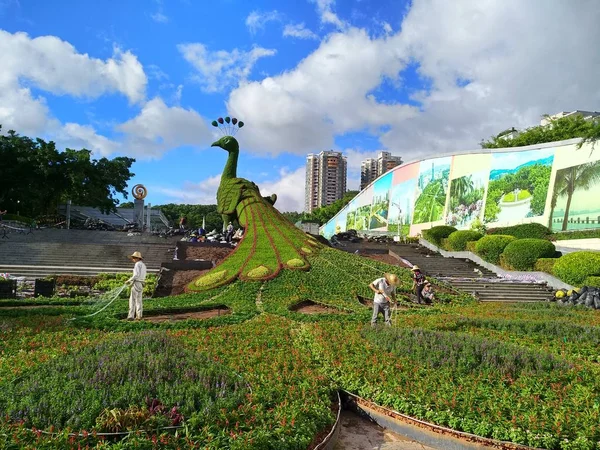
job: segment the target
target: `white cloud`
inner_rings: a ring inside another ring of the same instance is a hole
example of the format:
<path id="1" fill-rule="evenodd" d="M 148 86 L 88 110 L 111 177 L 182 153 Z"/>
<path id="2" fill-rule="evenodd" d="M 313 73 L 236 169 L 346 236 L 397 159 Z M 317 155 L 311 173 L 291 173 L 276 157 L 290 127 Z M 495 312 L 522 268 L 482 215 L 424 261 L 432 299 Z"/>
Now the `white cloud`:
<path id="1" fill-rule="evenodd" d="M 105 61 L 78 53 L 72 45 L 54 36 L 43 36 L 31 39 L 26 33 L 19 32 L 14 34 L 0 30 L 0 51 L 3 69 L 0 78 L 0 90 L 5 90 L 7 86 L 12 89 L 18 83 L 28 82 L 43 90 L 59 95 L 69 95 L 86 98 L 96 98 L 106 93 L 120 93 L 126 96 L 133 104 L 144 100 L 147 81 L 143 68 L 135 55 L 128 51 L 124 52 L 118 48 L 114 48 L 113 57 Z"/>
<path id="2" fill-rule="evenodd" d="M 258 30 L 262 30 L 268 22 L 277 21 L 281 21 L 281 14 L 276 10 L 266 12 L 252 11 L 247 17 L 245 23 L 247 27 L 252 34 L 255 34 Z"/>
<path id="3" fill-rule="evenodd" d="M 288 211 L 302 211 L 304 207 L 304 194 L 305 168 L 303 167 L 291 172 L 287 167 L 280 170 L 277 178 L 271 180 L 258 183 L 259 188 L 262 196 L 268 196 L 276 192 L 278 196 L 275 206 L 278 210 L 283 212 Z M 171 187 L 167 187 L 158 185 L 150 186 L 150 190 L 163 194 L 167 197 L 164 203 L 209 204 L 216 204 L 216 193 L 220 183 L 221 175 L 219 174 L 208 178 L 200 182 L 184 182 L 181 188 Z"/>
<path id="4" fill-rule="evenodd" d="M 170 21 L 169 17 L 164 14 L 163 5 L 163 1 L 161 0 L 154 0 L 157 5 L 157 11 L 149 16 L 156 22 L 159 23 L 166 23 Z"/>
<path id="5" fill-rule="evenodd" d="M 118 126 L 118 131 L 124 133 L 123 151 L 130 155 L 143 158 L 158 158 L 167 150 L 183 146 L 203 146 L 209 144 L 212 134 L 206 122 L 196 111 L 177 106 L 168 107 L 161 98 L 156 97 L 145 104 L 138 116 Z"/>
<path id="6" fill-rule="evenodd" d="M 350 131 L 359 131 L 369 127 L 376 129 L 381 126 L 398 122 L 416 115 L 418 110 L 412 106 L 379 102 L 371 93 L 385 78 L 394 79 L 406 63 L 397 51 L 394 43 L 386 38 L 372 39 L 365 31 L 353 28 L 345 32 L 329 35 L 319 48 L 298 64 L 296 68 L 279 76 L 266 78 L 260 82 L 245 83 L 230 93 L 228 109 L 231 114 L 247 122 L 248 128 L 244 130 L 244 143 L 255 151 L 267 153 L 278 153 L 286 151 L 298 153 L 332 148 L 334 135 Z"/>
<path id="7" fill-rule="evenodd" d="M 256 46 L 247 52 L 235 49 L 230 52 L 223 50 L 211 52 L 202 43 L 178 44 L 178 49 L 185 59 L 197 70 L 198 74 L 194 78 L 201 86 L 204 91 L 209 93 L 222 91 L 246 80 L 256 62 L 261 58 L 276 55 L 276 50 L 263 48 Z"/>
<path id="8" fill-rule="evenodd" d="M 216 193 L 220 182 L 221 176 L 220 174 L 208 178 L 198 183 L 188 181 L 184 182 L 181 188 L 166 187 L 159 185 L 155 185 L 148 187 L 152 192 L 156 192 L 167 196 L 165 203 L 201 204 L 205 205 L 210 204 L 216 204 Z"/>
<path id="9" fill-rule="evenodd" d="M 600 42 L 600 8 L 595 0 L 572 3 L 557 1 L 545 2 L 543 9 L 533 2 L 480 0 L 463 1 L 459 9 L 442 0 L 421 0 L 414 2 L 402 25 L 402 30 L 397 36 L 398 46 L 420 64 L 419 72 L 432 81 L 431 91 L 419 93 L 416 97 L 422 101 L 423 112 L 417 116 L 395 125 L 381 140 L 384 145 L 401 149 L 407 161 L 416 157 L 439 152 L 476 148 L 479 141 L 512 126 L 519 128 L 537 125 L 542 114 L 579 109 L 593 109 L 600 101 L 600 87 L 597 82 L 597 75 L 600 71 L 600 53 L 587 51 L 589 42 Z"/>
<path id="10" fill-rule="evenodd" d="M 331 24 L 335 26 L 340 29 L 346 28 L 346 24 L 333 12 L 333 8 L 335 4 L 335 0 L 310 0 L 316 4 L 320 20 L 324 24 Z"/>
<path id="11" fill-rule="evenodd" d="M 274 180 L 262 182 L 259 185 L 262 196 L 268 196 L 274 193 L 278 195 L 275 206 L 280 212 L 292 211 L 296 211 L 300 212 L 304 210 L 305 194 L 304 185 L 305 187 L 305 166 L 292 171 L 284 167 L 279 172 L 279 178 Z"/>
<path id="12" fill-rule="evenodd" d="M 309 29 L 306 28 L 304 23 L 299 23 L 297 24 L 289 24 L 285 25 L 283 32 L 283 37 L 294 37 L 302 39 L 319 39 L 318 35 L 317 35 Z"/>
<path id="13" fill-rule="evenodd" d="M 479 141 L 512 126 L 520 128 L 536 125 L 542 114 L 575 109 L 593 110 L 600 101 L 600 90 L 596 74 L 600 72 L 600 52 L 588 52 L 589 43 L 600 41 L 600 11 L 595 0 L 585 0 L 576 5 L 558 1 L 549 1 L 542 10 L 537 5 L 513 0 L 504 2 L 465 0 L 458 9 L 443 0 L 414 0 L 400 27 L 383 25 L 384 35 L 373 36 L 355 28 L 345 28 L 327 37 L 318 48 L 295 67 L 280 75 L 244 84 L 231 92 L 228 101 L 229 113 L 247 120 L 248 128 L 244 130 L 244 143 L 256 152 L 277 153 L 287 151 L 301 153 L 332 148 L 335 136 L 345 133 L 365 131 L 379 137 L 383 148 L 392 149 L 407 161 L 437 153 L 476 148 Z M 384 102 L 373 94 L 387 78 L 385 93 L 412 99 Z M 325 0 L 314 0 L 327 23 L 326 11 L 333 11 L 334 2 Z M 406 86 L 404 80 L 413 80 L 415 66 L 423 86 Z"/>
<path id="14" fill-rule="evenodd" d="M 159 11 L 158 11 L 155 13 L 151 14 L 151 17 L 155 22 L 160 23 L 165 23 L 169 22 L 169 17 Z"/>
<path id="15" fill-rule="evenodd" d="M 111 155 L 120 149 L 120 144 L 105 137 L 97 134 L 95 129 L 91 126 L 72 123 L 67 123 L 57 131 L 55 139 L 64 146 L 68 148 L 78 149 L 85 148 L 92 151 L 94 155 L 102 157 Z"/>

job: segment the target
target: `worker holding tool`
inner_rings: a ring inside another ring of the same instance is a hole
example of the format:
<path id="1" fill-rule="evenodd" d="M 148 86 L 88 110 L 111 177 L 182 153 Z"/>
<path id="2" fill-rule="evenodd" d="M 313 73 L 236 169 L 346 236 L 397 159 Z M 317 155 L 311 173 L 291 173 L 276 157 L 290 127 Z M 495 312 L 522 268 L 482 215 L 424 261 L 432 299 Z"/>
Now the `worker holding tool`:
<path id="1" fill-rule="evenodd" d="M 373 304 L 373 313 L 370 325 L 375 326 L 380 312 L 383 313 L 386 326 L 391 326 L 390 315 L 390 304 L 396 301 L 396 287 L 399 283 L 399 279 L 397 275 L 388 273 L 384 273 L 384 277 L 374 280 L 369 286 L 371 290 L 375 293 Z"/>
<path id="2" fill-rule="evenodd" d="M 131 286 L 131 290 L 129 302 L 129 311 L 127 320 L 141 319 L 142 317 L 143 309 L 142 298 L 146 275 L 147 269 L 140 252 L 136 250 L 129 258 L 135 263 L 132 276 L 127 280 L 126 284 Z"/>

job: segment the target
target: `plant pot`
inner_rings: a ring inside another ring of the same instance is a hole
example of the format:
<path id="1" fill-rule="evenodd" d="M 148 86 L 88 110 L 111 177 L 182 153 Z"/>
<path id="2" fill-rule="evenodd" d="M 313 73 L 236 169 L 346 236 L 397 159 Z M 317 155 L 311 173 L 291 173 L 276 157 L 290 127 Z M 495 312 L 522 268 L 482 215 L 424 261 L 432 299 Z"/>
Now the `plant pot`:
<path id="1" fill-rule="evenodd" d="M 36 279 L 34 287 L 34 297 L 44 296 L 45 297 L 51 297 L 54 295 L 56 280 L 48 280 Z"/>
<path id="2" fill-rule="evenodd" d="M 15 298 L 18 296 L 16 295 L 17 289 L 17 280 L 9 280 L 7 281 L 0 282 L 0 299 L 4 299 Z"/>

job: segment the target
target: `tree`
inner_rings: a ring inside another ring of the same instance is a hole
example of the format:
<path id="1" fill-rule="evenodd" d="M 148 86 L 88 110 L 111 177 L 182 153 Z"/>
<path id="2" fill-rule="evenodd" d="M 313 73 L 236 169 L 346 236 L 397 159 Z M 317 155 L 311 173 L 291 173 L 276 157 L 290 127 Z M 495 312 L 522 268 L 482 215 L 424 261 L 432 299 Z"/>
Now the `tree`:
<path id="1" fill-rule="evenodd" d="M 10 130 L 5 136 L 0 134 L 0 207 L 32 217 L 55 212 L 59 203 L 70 199 L 82 205 L 97 207 L 105 212 L 115 210 L 118 200 L 114 197 L 119 193 L 127 198 L 127 182 L 133 175 L 129 170 L 135 159 L 120 156 L 112 160 L 105 158 L 91 160 L 91 152 L 85 149 L 79 150 L 66 149 L 63 153 L 57 150 L 54 141 L 46 142 L 39 138 L 34 140 Z"/>
<path id="2" fill-rule="evenodd" d="M 309 214 L 304 214 L 303 219 L 301 220 L 308 222 L 315 222 L 321 225 L 329 221 L 333 217 L 355 197 L 358 195 L 359 191 L 347 191 L 341 199 L 336 201 L 331 204 L 314 210 Z"/>
<path id="3" fill-rule="evenodd" d="M 586 120 L 580 116 L 570 116 L 551 120 L 549 125 L 532 127 L 527 129 L 512 139 L 507 139 L 501 132 L 498 136 L 493 136 L 487 141 L 482 140 L 479 145 L 483 148 L 502 148 L 523 146 L 564 140 L 576 138 L 583 138 L 577 147 L 580 148 L 585 142 L 595 143 L 600 137 L 600 119 L 594 118 L 591 120 Z M 543 116 L 549 119 L 548 115 Z"/>
<path id="4" fill-rule="evenodd" d="M 600 161 L 580 165 L 557 171 L 555 186 L 555 193 L 553 196 L 554 207 L 555 206 L 554 195 L 558 197 L 567 196 L 567 200 L 564 215 L 562 227 L 562 232 L 567 230 L 570 208 L 573 195 L 576 190 L 588 190 L 594 185 L 600 182 Z"/>

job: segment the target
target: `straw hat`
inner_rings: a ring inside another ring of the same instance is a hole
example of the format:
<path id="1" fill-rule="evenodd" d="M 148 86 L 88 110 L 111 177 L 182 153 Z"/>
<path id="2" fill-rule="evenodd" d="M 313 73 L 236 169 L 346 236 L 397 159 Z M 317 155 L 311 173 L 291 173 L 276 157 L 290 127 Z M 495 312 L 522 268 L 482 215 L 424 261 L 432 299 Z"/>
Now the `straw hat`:
<path id="1" fill-rule="evenodd" d="M 397 275 L 389 273 L 385 273 L 384 276 L 386 280 L 388 283 L 389 284 L 393 286 L 398 286 L 400 281 Z"/>
<path id="2" fill-rule="evenodd" d="M 416 265 L 414 265 L 411 270 L 413 271 L 420 270 L 420 268 Z"/>
<path id="3" fill-rule="evenodd" d="M 138 259 L 143 260 L 143 258 L 140 252 L 139 251 L 135 251 L 132 255 L 128 256 L 133 259 L 133 258 L 137 258 Z"/>
<path id="4" fill-rule="evenodd" d="M 431 284 L 427 279 L 424 283 L 424 285 L 431 285 Z"/>

